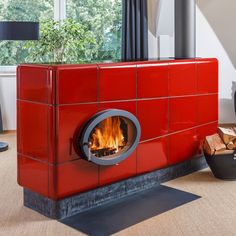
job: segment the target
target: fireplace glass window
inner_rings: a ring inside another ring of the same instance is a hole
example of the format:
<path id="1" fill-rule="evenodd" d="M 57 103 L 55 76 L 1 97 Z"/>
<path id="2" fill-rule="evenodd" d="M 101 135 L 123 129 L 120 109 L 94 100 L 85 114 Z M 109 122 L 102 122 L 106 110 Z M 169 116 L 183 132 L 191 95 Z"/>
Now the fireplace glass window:
<path id="1" fill-rule="evenodd" d="M 92 161 L 98 164 L 103 165 L 109 165 L 116 164 L 128 157 L 135 149 L 140 137 L 140 126 L 138 121 L 135 116 L 128 112 L 114 109 L 115 110 L 107 110 L 97 114 L 86 124 L 83 130 L 82 135 L 79 136 L 80 149 L 82 149 L 83 155 L 88 161 Z"/>
<path id="2" fill-rule="evenodd" d="M 115 154 L 125 151 L 128 145 L 129 146 L 133 139 L 134 134 L 132 125 L 130 125 L 128 121 L 124 120 L 127 118 L 124 118 L 117 116 L 115 117 L 111 117 L 107 118 L 98 124 L 95 128 L 91 133 L 89 140 L 91 145 L 90 144 L 91 153 L 97 157 L 99 158 L 102 157 L 108 157 Z"/>

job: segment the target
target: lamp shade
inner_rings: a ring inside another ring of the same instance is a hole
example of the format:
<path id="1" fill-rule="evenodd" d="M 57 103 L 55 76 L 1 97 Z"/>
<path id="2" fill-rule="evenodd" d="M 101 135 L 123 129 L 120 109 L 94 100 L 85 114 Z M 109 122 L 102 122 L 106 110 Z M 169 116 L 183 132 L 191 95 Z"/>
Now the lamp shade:
<path id="1" fill-rule="evenodd" d="M 0 22 L 0 40 L 38 40 L 39 36 L 39 22 L 23 22 L 7 21 L 4 21 Z"/>

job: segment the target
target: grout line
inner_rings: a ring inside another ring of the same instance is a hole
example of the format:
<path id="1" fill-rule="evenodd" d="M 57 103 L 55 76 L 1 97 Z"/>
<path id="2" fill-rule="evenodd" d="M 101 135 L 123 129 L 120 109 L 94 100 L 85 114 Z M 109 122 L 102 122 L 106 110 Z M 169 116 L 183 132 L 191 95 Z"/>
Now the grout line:
<path id="1" fill-rule="evenodd" d="M 189 128 L 173 132 L 163 135 L 155 137 L 155 138 L 148 139 L 140 142 L 140 143 L 144 143 L 146 142 L 155 140 L 161 138 L 166 137 L 177 134 L 188 131 L 198 128 L 204 127 L 204 126 L 216 123 L 218 123 L 218 121 L 212 121 L 214 122 L 210 122 L 199 125 Z"/>
<path id="2" fill-rule="evenodd" d="M 137 65 L 136 72 L 136 99 L 137 97 L 135 104 L 136 108 L 136 116 L 138 119 L 138 102 L 137 98 L 138 99 L 139 85 L 139 72 L 141 70 L 139 70 Z M 139 162 L 138 157 L 138 145 L 135 150 L 136 160 L 136 176 L 138 172 L 138 160 Z M 142 133 L 141 127 L 141 123 L 140 126 L 140 130 Z"/>
<path id="3" fill-rule="evenodd" d="M 202 94 L 186 95 L 174 96 L 170 96 L 151 98 L 140 98 L 134 99 L 120 100 L 116 100 L 108 101 L 110 100 L 104 101 L 86 102 L 81 102 L 75 103 L 69 104 L 71 103 L 65 104 L 50 104 L 42 102 L 32 101 L 33 100 L 16 99 L 19 101 L 33 103 L 38 104 L 42 104 L 50 106 L 70 106 L 81 105 L 98 104 L 112 103 L 125 102 L 143 101 L 148 101 L 165 99 L 184 98 L 193 97 L 210 96 L 214 95 L 218 95 L 218 93 L 208 93 L 206 94 Z"/>
<path id="4" fill-rule="evenodd" d="M 18 155 L 32 160 L 36 161 L 49 166 L 58 166 L 69 163 L 74 162 L 79 160 L 83 160 L 81 159 L 83 158 L 79 157 L 78 158 L 71 160 L 58 163 L 51 163 L 45 160 L 41 160 L 37 158 L 24 154 L 20 153 L 17 153 Z"/>
<path id="5" fill-rule="evenodd" d="M 148 139 L 144 141 L 139 142 L 139 144 L 145 143 L 151 141 L 156 140 L 160 138 L 167 137 L 176 134 L 191 130 L 209 125 L 211 124 L 218 123 L 218 121 L 214 121 L 212 122 L 211 122 L 196 126 L 186 129 L 174 132 L 164 135 L 155 137 L 155 138 Z M 80 157 L 79 157 L 75 159 L 58 163 L 51 163 L 47 161 L 41 160 L 31 156 L 20 153 L 16 153 L 19 154 L 21 156 L 37 161 L 43 164 L 45 164 L 51 166 L 61 166 L 61 165 L 73 162 L 80 160 L 84 159 Z M 134 150 L 137 151 L 137 150 L 138 149 Z"/>

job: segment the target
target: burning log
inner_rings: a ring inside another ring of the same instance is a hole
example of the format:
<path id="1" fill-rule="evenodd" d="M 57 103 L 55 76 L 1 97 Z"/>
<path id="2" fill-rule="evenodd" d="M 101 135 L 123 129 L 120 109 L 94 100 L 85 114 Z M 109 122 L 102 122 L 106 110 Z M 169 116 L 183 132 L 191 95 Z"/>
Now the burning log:
<path id="1" fill-rule="evenodd" d="M 92 150 L 91 151 L 92 155 L 93 154 L 97 157 L 102 157 L 112 155 L 116 153 L 117 151 L 117 149 L 116 148 L 112 149 L 108 148 L 102 148 L 104 149 Z"/>
<path id="2" fill-rule="evenodd" d="M 124 135 L 124 131 L 121 126 L 122 121 L 120 117 L 110 117 L 100 122 L 100 123 L 94 130 L 92 134 L 91 133 L 90 143 L 91 153 L 95 155 L 97 157 L 102 157 L 112 155 L 123 149 L 126 144 L 127 144 L 127 140 Z"/>

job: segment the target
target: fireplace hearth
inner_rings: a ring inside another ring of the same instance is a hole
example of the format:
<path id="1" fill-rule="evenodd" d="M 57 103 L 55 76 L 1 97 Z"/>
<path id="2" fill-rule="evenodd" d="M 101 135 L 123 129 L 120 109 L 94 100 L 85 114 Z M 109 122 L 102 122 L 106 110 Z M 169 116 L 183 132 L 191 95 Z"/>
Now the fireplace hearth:
<path id="1" fill-rule="evenodd" d="M 141 133 L 140 130 L 141 130 L 140 125 L 137 119 L 134 115 L 129 112 L 123 110 L 115 109 L 110 109 L 98 113 L 93 116 L 86 124 L 76 139 L 76 148 L 78 151 L 81 150 L 83 156 L 86 160 L 91 161 L 99 165 L 112 165 L 117 164 L 129 157 L 136 148 L 139 142 Z"/>

